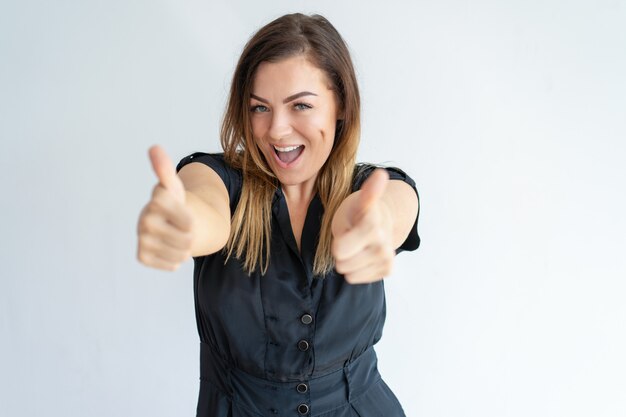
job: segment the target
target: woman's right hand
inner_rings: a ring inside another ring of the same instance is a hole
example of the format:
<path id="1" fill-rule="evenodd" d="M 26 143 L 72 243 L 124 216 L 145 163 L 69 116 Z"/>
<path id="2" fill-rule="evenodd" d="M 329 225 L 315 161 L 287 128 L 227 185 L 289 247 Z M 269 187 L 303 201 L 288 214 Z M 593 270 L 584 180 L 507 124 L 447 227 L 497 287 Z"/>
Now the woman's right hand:
<path id="1" fill-rule="evenodd" d="M 155 186 L 150 200 L 140 213 L 137 230 L 138 236 L 138 242 L 137 259 L 147 266 L 170 271 L 177 270 L 181 263 L 190 258 L 193 239 L 192 228 L 192 211 L 185 205 L 186 193 L 183 183 L 176 173 L 175 169 L 169 157 L 160 146 L 156 145 L 149 148 L 149 154 L 153 169 L 159 181 Z"/>

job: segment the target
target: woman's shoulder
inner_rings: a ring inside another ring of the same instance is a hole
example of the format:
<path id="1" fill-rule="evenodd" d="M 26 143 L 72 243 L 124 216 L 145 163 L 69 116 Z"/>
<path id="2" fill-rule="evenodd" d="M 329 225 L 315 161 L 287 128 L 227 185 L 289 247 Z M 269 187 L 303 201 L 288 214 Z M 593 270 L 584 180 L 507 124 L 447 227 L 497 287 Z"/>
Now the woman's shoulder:
<path id="1" fill-rule="evenodd" d="M 355 165 L 353 180 L 353 191 L 358 190 L 371 173 L 377 168 L 384 168 L 388 172 L 390 179 L 397 180 L 401 180 L 407 182 L 414 190 L 416 187 L 414 180 L 402 169 L 396 166 L 389 166 L 381 164 L 377 164 L 366 162 L 360 162 Z"/>
<path id="2" fill-rule="evenodd" d="M 189 163 L 196 162 L 204 164 L 208 166 L 218 173 L 221 176 L 241 176 L 241 171 L 232 166 L 225 158 L 224 152 L 215 153 L 199 152 L 194 152 L 182 158 L 175 168 L 177 172 Z"/>
<path id="3" fill-rule="evenodd" d="M 223 152 L 216 153 L 198 152 L 194 152 L 182 158 L 176 167 L 176 172 L 178 172 L 186 165 L 195 162 L 204 164 L 216 172 L 224 183 L 228 191 L 231 202 L 231 206 L 235 203 L 242 187 L 242 171 L 234 167 L 226 160 Z"/>
<path id="4" fill-rule="evenodd" d="M 193 162 L 197 162 L 205 164 L 214 169 L 229 170 L 235 170 L 231 165 L 226 162 L 223 152 L 219 153 L 195 152 L 182 158 L 175 168 L 177 172 L 183 167 L 188 164 Z"/>
<path id="5" fill-rule="evenodd" d="M 416 194 L 419 202 L 420 198 L 415 181 L 402 169 L 396 166 L 388 166 L 379 164 L 365 163 L 356 163 L 353 178 L 353 191 L 357 191 L 373 171 L 377 168 L 383 168 L 387 170 L 390 179 L 404 181 L 412 187 Z M 419 207 L 414 224 L 405 241 L 396 251 L 397 254 L 403 251 L 412 251 L 416 249 L 420 246 L 421 239 L 418 232 L 417 228 L 419 216 Z"/>

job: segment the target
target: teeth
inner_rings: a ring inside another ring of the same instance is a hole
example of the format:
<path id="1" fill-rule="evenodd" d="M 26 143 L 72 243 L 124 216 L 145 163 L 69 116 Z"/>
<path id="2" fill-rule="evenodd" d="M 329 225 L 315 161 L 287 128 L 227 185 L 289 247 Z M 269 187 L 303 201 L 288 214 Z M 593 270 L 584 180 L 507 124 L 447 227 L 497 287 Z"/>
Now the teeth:
<path id="1" fill-rule="evenodd" d="M 278 151 L 279 152 L 289 152 L 294 150 L 298 148 L 303 145 L 292 146 L 286 147 L 279 147 L 275 145 L 274 144 L 274 149 Z"/>

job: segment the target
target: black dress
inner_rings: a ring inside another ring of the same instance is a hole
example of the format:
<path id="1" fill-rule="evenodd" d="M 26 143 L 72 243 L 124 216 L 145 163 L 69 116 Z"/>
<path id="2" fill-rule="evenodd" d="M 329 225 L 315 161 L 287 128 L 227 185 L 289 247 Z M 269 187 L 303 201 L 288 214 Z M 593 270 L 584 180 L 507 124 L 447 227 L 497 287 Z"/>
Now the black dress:
<path id="1" fill-rule="evenodd" d="M 309 206 L 302 233 L 300 255 L 292 231 L 286 201 L 279 187 L 273 201 L 271 256 L 266 275 L 244 273 L 241 261 L 231 258 L 225 265 L 223 252 L 194 258 L 194 294 L 197 325 L 201 342 L 200 390 L 197 411 L 197 417 L 323 416 L 328 417 L 361 416 L 404 416 L 401 405 L 378 373 L 373 345 L 381 338 L 385 317 L 385 301 L 383 280 L 368 284 L 350 285 L 335 271 L 321 279 L 313 274 L 312 268 L 323 208 L 318 196 L 314 197 Z M 177 172 L 187 163 L 198 162 L 208 165 L 223 179 L 229 194 L 232 215 L 238 201 L 242 183 L 242 174 L 226 164 L 222 155 L 197 152 L 182 159 L 176 167 Z M 412 231 L 398 251 L 416 249 L 420 243 L 416 220 Z M 415 189 L 415 183 L 400 169 L 387 168 L 391 178 L 405 181 Z M 372 166 L 362 166 L 352 188 L 356 191 L 372 170 Z"/>

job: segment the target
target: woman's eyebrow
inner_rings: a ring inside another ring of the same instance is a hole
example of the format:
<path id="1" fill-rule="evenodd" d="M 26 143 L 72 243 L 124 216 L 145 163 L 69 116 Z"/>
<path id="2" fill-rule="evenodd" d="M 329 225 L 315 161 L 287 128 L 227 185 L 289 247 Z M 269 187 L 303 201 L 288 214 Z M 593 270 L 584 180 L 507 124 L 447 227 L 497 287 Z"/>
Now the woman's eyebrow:
<path id="1" fill-rule="evenodd" d="M 317 96 L 317 94 L 307 91 L 304 91 L 297 93 L 286 98 L 283 101 L 285 104 L 289 102 L 304 96 L 312 95 L 313 96 Z M 264 103 L 269 104 L 269 101 L 254 94 L 249 95 L 255 99 Z"/>

